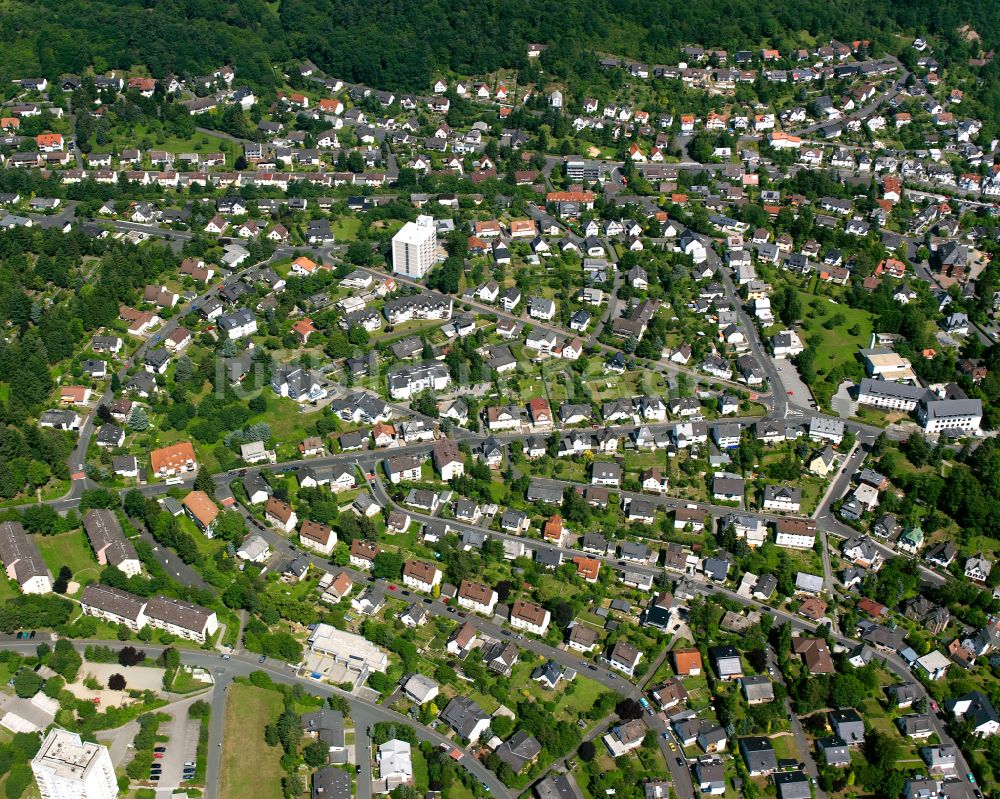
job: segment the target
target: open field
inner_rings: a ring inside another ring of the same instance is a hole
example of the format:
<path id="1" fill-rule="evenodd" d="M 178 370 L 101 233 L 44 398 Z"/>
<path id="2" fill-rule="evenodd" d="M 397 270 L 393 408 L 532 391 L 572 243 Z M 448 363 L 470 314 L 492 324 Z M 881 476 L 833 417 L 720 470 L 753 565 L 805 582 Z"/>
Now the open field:
<path id="1" fill-rule="evenodd" d="M 226 710 L 220 784 L 222 799 L 270 799 L 279 794 L 282 771 L 280 765 L 281 747 L 269 747 L 264 741 L 263 728 L 276 719 L 281 710 L 281 696 L 275 692 L 234 682 L 230 687 Z"/>
<path id="2" fill-rule="evenodd" d="M 85 534 L 82 529 L 57 535 L 36 537 L 42 556 L 53 575 L 57 576 L 61 567 L 66 564 L 72 572 L 74 581 L 81 582 L 85 580 L 96 581 L 99 577 L 101 569 L 93 554 Z"/>

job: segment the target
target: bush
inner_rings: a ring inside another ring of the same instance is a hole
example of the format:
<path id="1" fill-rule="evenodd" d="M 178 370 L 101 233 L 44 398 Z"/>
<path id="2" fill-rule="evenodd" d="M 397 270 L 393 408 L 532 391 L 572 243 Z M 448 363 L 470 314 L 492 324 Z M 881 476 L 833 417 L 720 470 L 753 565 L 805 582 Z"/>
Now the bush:
<path id="1" fill-rule="evenodd" d="M 132 666 L 141 664 L 145 659 L 145 652 L 137 649 L 131 646 L 126 646 L 121 649 L 118 654 L 118 663 L 123 666 Z"/>
<path id="2" fill-rule="evenodd" d="M 32 782 L 32 772 L 30 766 L 26 763 L 15 763 L 8 774 L 4 788 L 7 799 L 18 799 Z"/>
<path id="3" fill-rule="evenodd" d="M 18 697 L 25 698 L 29 698 L 35 695 L 41 688 L 44 682 L 42 678 L 36 673 L 28 669 L 24 669 L 18 673 L 15 678 L 14 685 L 15 691 Z"/>
<path id="4" fill-rule="evenodd" d="M 124 690 L 127 684 L 124 676 L 116 672 L 109 677 L 108 684 L 109 689 L 114 690 Z"/>

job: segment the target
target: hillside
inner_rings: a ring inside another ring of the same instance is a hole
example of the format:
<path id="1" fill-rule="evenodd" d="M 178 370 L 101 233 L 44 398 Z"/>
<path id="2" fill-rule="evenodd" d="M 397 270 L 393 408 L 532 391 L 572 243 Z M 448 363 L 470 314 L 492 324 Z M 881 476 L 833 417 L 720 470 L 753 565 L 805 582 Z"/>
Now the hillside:
<path id="1" fill-rule="evenodd" d="M 985 49 L 996 47 L 1000 38 L 1000 6 L 997 2 L 914 0 L 803 0 L 793 3 L 776 0 L 706 0 L 696 3 L 637 0 L 395 0 L 376 4 L 358 0 L 264 0 L 143 2 L 98 0 L 36 3 L 10 0 L 0 21 L 0 41 L 4 54 L 0 76 L 79 74 L 92 64 L 98 72 L 145 64 L 155 77 L 169 72 L 202 74 L 224 62 L 233 63 L 243 78 L 263 88 L 274 83 L 272 65 L 307 56 L 330 74 L 387 89 L 425 91 L 433 76 L 449 70 L 464 74 L 483 74 L 498 68 L 523 66 L 529 41 L 551 45 L 543 63 L 551 72 L 566 73 L 584 50 L 598 50 L 653 61 L 670 59 L 680 44 L 699 43 L 733 50 L 768 43 L 783 50 L 819 39 L 868 38 L 888 49 L 900 48 L 893 34 L 910 32 L 940 36 L 946 52 L 936 52 L 939 58 L 965 59 L 970 45 L 955 32 L 964 23 L 980 33 Z"/>

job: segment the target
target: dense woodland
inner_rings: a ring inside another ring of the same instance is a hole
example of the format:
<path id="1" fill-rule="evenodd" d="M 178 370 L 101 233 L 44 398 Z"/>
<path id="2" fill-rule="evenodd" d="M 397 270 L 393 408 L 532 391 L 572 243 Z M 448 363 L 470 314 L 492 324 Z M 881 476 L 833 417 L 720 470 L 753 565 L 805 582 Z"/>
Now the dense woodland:
<path id="1" fill-rule="evenodd" d="M 375 4 L 354 0 L 302 0 L 213 2 L 209 0 L 138 1 L 78 0 L 43 5 L 19 0 L 8 5 L 0 22 L 0 43 L 5 55 L 0 77 L 82 73 L 92 64 L 97 71 L 146 64 L 155 77 L 168 73 L 204 74 L 229 61 L 243 78 L 264 88 L 274 83 L 273 64 L 307 56 L 331 74 L 393 90 L 425 90 L 435 75 L 447 70 L 476 75 L 504 67 L 524 67 L 528 42 L 549 44 L 544 66 L 558 74 L 576 67 L 581 51 L 600 50 L 655 61 L 673 57 L 679 44 L 700 43 L 734 50 L 769 43 L 783 50 L 802 45 L 804 37 L 872 40 L 879 48 L 900 49 L 896 33 L 929 34 L 941 37 L 946 52 L 937 57 L 967 58 L 968 45 L 954 31 L 966 22 L 981 34 L 987 50 L 1000 39 L 1000 9 L 996 4 L 965 0 L 943 3 L 932 0 L 807 0 L 791 4 L 769 0 L 706 0 L 700 3 L 581 0 L 567 2 L 516 0 L 412 0 Z"/>

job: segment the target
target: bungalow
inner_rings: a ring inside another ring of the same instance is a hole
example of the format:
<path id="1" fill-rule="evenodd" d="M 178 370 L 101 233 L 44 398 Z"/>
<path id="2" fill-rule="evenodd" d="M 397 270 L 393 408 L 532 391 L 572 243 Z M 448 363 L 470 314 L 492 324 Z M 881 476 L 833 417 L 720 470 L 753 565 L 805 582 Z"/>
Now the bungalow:
<path id="1" fill-rule="evenodd" d="M 675 673 L 679 676 L 696 676 L 701 674 L 702 670 L 702 663 L 701 654 L 697 648 L 687 648 L 675 649 L 671 651 L 671 655 Z"/>
<path id="2" fill-rule="evenodd" d="M 799 655 L 810 674 L 831 674 L 835 672 L 834 664 L 828 647 L 824 639 L 799 637 L 792 640 L 792 650 L 795 654 Z"/>

